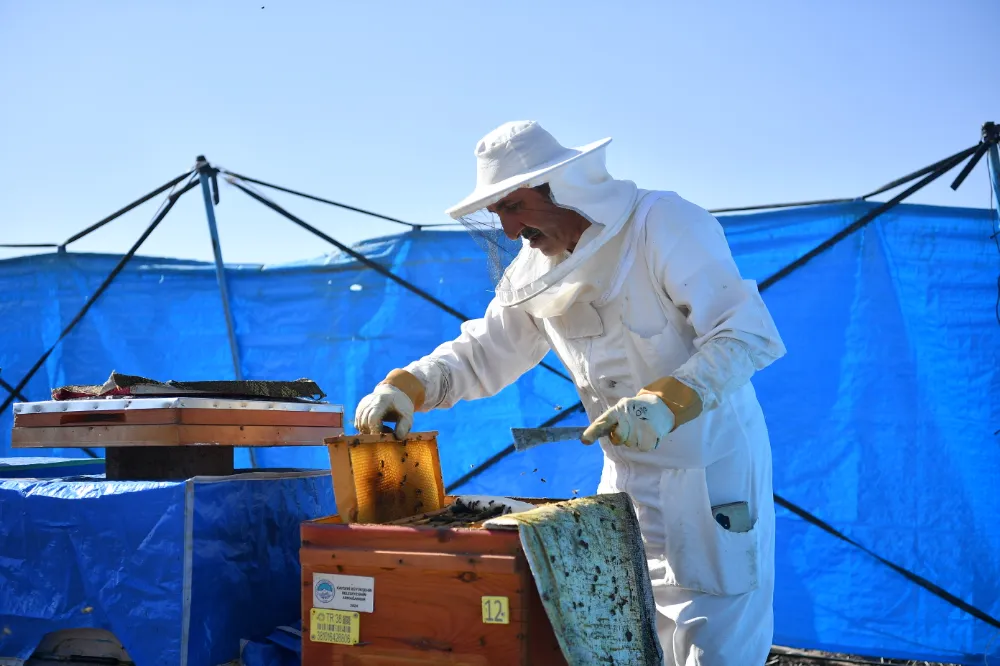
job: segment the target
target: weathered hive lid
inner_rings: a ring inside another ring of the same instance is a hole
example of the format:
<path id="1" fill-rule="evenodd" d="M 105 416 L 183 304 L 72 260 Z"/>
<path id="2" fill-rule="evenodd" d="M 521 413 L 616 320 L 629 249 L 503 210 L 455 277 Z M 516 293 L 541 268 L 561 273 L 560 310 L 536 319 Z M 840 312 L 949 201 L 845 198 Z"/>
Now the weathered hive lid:
<path id="1" fill-rule="evenodd" d="M 373 435 L 349 435 L 324 439 L 329 451 L 336 503 L 341 521 L 345 523 L 383 523 L 442 508 L 446 499 L 437 448 L 436 431 L 409 433 L 405 439 L 397 440 L 393 434 Z"/>

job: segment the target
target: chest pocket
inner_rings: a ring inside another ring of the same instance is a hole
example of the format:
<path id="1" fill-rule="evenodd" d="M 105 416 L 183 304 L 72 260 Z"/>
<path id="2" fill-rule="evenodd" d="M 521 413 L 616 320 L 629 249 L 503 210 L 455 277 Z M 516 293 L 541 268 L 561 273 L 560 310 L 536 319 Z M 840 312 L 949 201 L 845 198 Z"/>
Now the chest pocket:
<path id="1" fill-rule="evenodd" d="M 576 340 L 580 339 L 598 337 L 604 334 L 604 326 L 598 311 L 591 303 L 579 302 L 574 304 L 562 315 L 550 318 L 547 321 L 557 336 L 569 340 Z"/>
<path id="2" fill-rule="evenodd" d="M 586 344 L 588 340 L 604 335 L 604 325 L 600 315 L 595 307 L 589 303 L 575 303 L 563 315 L 543 319 L 542 330 L 552 349 L 578 383 L 585 360 L 580 351 L 580 343 Z"/>
<path id="3" fill-rule="evenodd" d="M 620 299 L 620 315 L 623 328 L 623 339 L 632 372 L 641 387 L 674 372 L 696 352 L 693 343 L 693 332 L 684 315 L 669 299 L 656 279 L 641 250 L 633 267 L 629 288 L 624 289 Z"/>

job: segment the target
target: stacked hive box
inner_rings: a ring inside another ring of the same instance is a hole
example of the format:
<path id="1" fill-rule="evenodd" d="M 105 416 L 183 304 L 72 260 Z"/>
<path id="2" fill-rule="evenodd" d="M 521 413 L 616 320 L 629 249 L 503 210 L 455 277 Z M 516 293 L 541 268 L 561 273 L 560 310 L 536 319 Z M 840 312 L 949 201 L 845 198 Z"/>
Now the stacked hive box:
<path id="1" fill-rule="evenodd" d="M 15 404 L 11 448 L 106 448 L 106 478 L 110 480 L 178 480 L 201 476 L 221 476 L 234 474 L 234 447 L 314 446 L 323 443 L 325 438 L 343 433 L 343 406 L 332 404 L 287 400 L 230 399 L 215 397 L 157 397 L 104 398 L 61 400 Z"/>

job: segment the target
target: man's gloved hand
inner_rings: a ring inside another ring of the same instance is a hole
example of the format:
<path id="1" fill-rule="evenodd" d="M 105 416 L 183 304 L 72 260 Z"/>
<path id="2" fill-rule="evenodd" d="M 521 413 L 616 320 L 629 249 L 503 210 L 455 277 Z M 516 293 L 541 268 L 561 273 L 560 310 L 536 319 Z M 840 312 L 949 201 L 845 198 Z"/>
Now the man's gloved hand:
<path id="1" fill-rule="evenodd" d="M 402 439 L 408 434 L 413 423 L 414 405 L 410 397 L 403 391 L 392 384 L 381 383 L 368 395 L 359 402 L 355 416 L 355 427 L 361 434 L 380 434 L 385 419 L 396 423 L 394 432 L 397 438 Z"/>
<path id="2" fill-rule="evenodd" d="M 635 397 L 622 399 L 598 418 L 585 430 L 581 439 L 585 444 L 591 444 L 600 437 L 607 435 L 614 445 L 623 445 L 646 452 L 656 449 L 663 438 L 673 430 L 676 420 L 672 411 L 657 395 L 650 393 L 642 393 Z"/>

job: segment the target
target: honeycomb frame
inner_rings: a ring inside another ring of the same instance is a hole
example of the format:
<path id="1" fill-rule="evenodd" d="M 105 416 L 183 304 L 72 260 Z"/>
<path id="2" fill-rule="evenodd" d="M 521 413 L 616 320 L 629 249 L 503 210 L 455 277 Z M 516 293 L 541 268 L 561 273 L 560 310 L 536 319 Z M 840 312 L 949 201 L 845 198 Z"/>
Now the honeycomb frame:
<path id="1" fill-rule="evenodd" d="M 393 434 L 370 435 L 347 435 L 326 439 L 329 455 L 338 515 L 343 523 L 383 524 L 425 512 L 437 510 L 445 506 L 445 495 L 437 446 L 437 431 L 411 432 L 399 441 Z"/>

